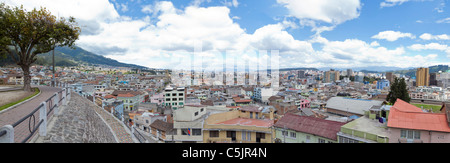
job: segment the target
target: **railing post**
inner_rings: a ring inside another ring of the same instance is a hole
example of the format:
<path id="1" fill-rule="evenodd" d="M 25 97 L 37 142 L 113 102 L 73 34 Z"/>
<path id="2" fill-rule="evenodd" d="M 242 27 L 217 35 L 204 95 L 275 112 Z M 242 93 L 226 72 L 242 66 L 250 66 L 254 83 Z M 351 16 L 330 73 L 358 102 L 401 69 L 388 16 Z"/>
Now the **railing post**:
<path id="1" fill-rule="evenodd" d="M 67 91 L 68 95 L 68 99 L 66 100 L 70 100 L 71 96 L 71 89 L 72 88 L 68 87 L 68 93 Z"/>
<path id="2" fill-rule="evenodd" d="M 40 117 L 39 123 L 42 119 L 43 121 L 43 122 L 39 127 L 39 135 L 42 136 L 46 136 L 47 130 L 47 109 L 45 108 L 47 108 L 46 104 L 47 106 L 46 102 L 42 102 L 43 105 L 44 106 L 40 108 L 40 113 L 39 117 Z"/>
<path id="3" fill-rule="evenodd" d="M 12 125 L 6 125 L 0 128 L 0 143 L 14 143 L 14 129 Z"/>
<path id="4" fill-rule="evenodd" d="M 67 88 L 63 88 L 62 97 L 64 97 L 62 105 L 64 105 L 64 107 L 67 103 Z"/>
<path id="5" fill-rule="evenodd" d="M 57 92 L 55 92 L 54 105 L 53 106 L 49 106 L 51 107 L 55 106 L 54 110 L 54 114 L 57 115 L 58 115 L 59 108 L 58 110 L 59 106 L 59 93 Z"/>

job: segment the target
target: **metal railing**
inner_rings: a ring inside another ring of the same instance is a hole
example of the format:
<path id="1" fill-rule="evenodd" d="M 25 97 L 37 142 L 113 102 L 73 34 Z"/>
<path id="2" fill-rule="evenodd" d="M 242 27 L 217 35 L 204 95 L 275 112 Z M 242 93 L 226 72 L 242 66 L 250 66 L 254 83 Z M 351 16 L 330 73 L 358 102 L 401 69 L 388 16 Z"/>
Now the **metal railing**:
<path id="1" fill-rule="evenodd" d="M 32 111 L 27 115 L 22 118 L 11 125 L 6 125 L 0 128 L 0 143 L 14 143 L 16 142 L 25 143 L 33 137 L 39 129 L 39 136 L 46 136 L 47 130 L 47 123 L 48 119 L 52 117 L 54 114 L 58 115 L 59 110 L 59 106 L 66 105 L 70 98 L 71 94 L 70 88 L 69 87 L 61 89 L 63 90 L 57 92 L 46 100 L 44 101 Z M 24 123 L 28 118 L 28 133 L 26 130 L 26 123 Z M 40 118 L 36 124 L 36 117 Z M 19 132 L 16 136 L 15 131 Z M 20 140 L 16 140 L 16 139 L 24 138 Z M 63 85 L 59 85 L 62 87 Z"/>

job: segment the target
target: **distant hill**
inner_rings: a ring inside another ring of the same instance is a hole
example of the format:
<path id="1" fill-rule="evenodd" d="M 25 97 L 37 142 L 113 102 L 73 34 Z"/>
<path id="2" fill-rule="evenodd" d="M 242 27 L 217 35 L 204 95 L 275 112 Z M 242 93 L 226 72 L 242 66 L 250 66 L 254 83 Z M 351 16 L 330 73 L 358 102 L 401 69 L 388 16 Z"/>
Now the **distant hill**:
<path id="1" fill-rule="evenodd" d="M 449 66 L 447 65 L 435 65 L 437 66 L 432 66 L 428 67 L 429 69 L 429 73 L 435 73 L 440 71 L 445 72 L 449 70 Z M 416 75 L 417 68 L 413 68 L 408 70 L 403 70 L 391 71 L 394 73 L 401 74 L 412 77 L 415 77 Z"/>
<path id="2" fill-rule="evenodd" d="M 55 50 L 55 62 L 56 66 L 76 66 L 80 64 L 95 65 L 102 65 L 116 67 L 121 67 L 138 68 L 143 69 L 148 67 L 131 64 L 121 63 L 116 60 L 104 57 L 85 50 L 79 47 L 72 49 L 68 47 L 57 47 Z M 52 50 L 50 52 L 38 55 L 35 64 L 42 65 L 52 65 Z M 11 65 L 15 65 L 12 59 L 7 56 L 7 58 L 0 58 L 0 66 Z"/>
<path id="3" fill-rule="evenodd" d="M 320 71 L 318 69 L 314 68 L 280 68 L 279 71 L 285 71 L 300 70 L 307 70 Z"/>

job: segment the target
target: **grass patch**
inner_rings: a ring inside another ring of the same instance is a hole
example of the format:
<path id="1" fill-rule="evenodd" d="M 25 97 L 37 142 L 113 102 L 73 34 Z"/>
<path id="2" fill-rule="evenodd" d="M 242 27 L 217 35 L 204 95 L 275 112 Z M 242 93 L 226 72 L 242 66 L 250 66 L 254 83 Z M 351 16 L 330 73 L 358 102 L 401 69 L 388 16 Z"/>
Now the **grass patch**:
<path id="1" fill-rule="evenodd" d="M 34 88 L 34 93 L 31 95 L 20 100 L 6 104 L 2 106 L 0 106 L 0 111 L 1 111 L 12 106 L 24 101 L 29 99 L 37 95 L 40 91 L 38 88 Z"/>
<path id="2" fill-rule="evenodd" d="M 441 105 L 437 105 L 421 104 L 411 104 L 413 105 L 419 107 L 417 108 L 422 108 L 423 106 L 423 109 L 430 109 L 434 112 L 432 113 L 436 113 L 440 112 L 440 110 L 442 106 Z"/>

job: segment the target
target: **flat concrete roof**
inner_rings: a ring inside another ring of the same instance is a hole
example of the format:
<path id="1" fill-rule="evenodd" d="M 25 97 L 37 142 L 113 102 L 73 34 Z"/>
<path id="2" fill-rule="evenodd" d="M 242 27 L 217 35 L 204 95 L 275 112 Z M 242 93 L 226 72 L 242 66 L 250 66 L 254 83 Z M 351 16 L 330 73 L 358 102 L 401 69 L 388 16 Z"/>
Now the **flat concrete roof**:
<path id="1" fill-rule="evenodd" d="M 389 135 L 387 128 L 387 122 L 383 123 L 378 123 L 380 122 L 376 119 L 372 120 L 364 116 L 357 119 L 342 126 L 342 127 L 350 129 L 364 132 L 374 134 L 379 136 L 388 137 Z"/>

